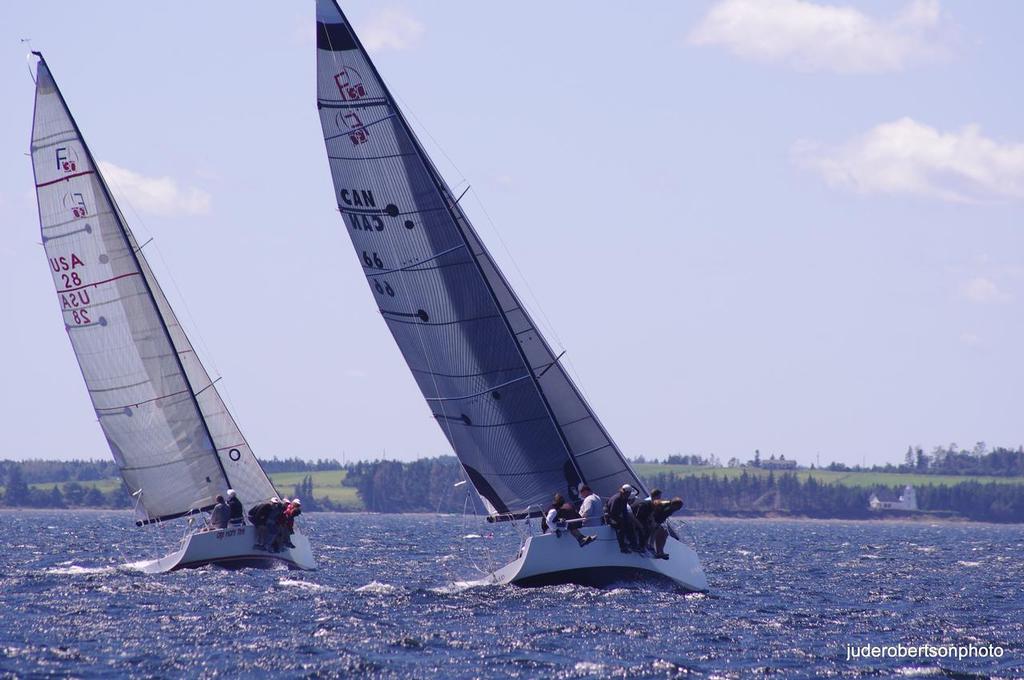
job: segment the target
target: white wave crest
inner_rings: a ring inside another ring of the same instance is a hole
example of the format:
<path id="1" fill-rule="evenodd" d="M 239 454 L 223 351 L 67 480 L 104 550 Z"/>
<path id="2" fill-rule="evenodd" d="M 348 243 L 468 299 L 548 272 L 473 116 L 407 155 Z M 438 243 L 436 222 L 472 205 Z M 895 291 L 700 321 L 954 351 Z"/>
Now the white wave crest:
<path id="1" fill-rule="evenodd" d="M 392 594 L 398 592 L 400 588 L 392 584 L 383 583 L 376 581 L 369 582 L 370 583 L 355 589 L 355 592 L 377 594 Z"/>

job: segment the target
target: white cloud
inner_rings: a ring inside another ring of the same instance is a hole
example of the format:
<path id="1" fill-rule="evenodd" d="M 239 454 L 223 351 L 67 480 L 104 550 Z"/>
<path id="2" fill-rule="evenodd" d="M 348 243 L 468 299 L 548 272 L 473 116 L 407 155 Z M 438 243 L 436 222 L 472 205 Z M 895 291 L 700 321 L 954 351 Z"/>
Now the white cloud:
<path id="1" fill-rule="evenodd" d="M 975 303 L 986 304 L 1005 302 L 1010 300 L 1011 296 L 999 288 L 997 284 L 989 278 L 978 276 L 969 280 L 962 285 L 959 292 L 961 298 Z"/>
<path id="2" fill-rule="evenodd" d="M 208 193 L 195 187 L 180 187 L 176 181 L 169 177 L 148 177 L 108 162 L 100 161 L 99 166 L 101 171 L 110 184 L 116 197 L 125 201 L 141 213 L 147 213 L 161 216 L 206 214 L 210 211 L 211 198 Z"/>
<path id="3" fill-rule="evenodd" d="M 408 11 L 396 8 L 387 8 L 376 13 L 363 25 L 358 27 L 359 35 L 367 48 L 373 50 L 391 49 L 400 50 L 409 49 L 417 46 L 424 31 L 423 25 Z"/>
<path id="4" fill-rule="evenodd" d="M 958 202 L 969 202 L 1024 198 L 1024 144 L 1001 143 L 983 136 L 978 125 L 969 125 L 957 132 L 943 132 L 908 118 L 881 124 L 849 142 L 837 147 L 827 147 L 804 140 L 793 147 L 793 157 L 798 164 L 821 174 L 828 184 L 861 193 L 914 194 Z"/>
<path id="5" fill-rule="evenodd" d="M 847 73 L 897 71 L 915 64 L 943 57 L 947 51 L 945 45 L 949 42 L 938 0 L 913 0 L 893 17 L 880 20 L 867 15 L 854 7 L 816 4 L 805 0 L 719 0 L 688 36 L 690 44 L 705 46 L 721 46 L 742 57 L 759 61 L 783 63 L 804 71 L 830 71 Z"/>

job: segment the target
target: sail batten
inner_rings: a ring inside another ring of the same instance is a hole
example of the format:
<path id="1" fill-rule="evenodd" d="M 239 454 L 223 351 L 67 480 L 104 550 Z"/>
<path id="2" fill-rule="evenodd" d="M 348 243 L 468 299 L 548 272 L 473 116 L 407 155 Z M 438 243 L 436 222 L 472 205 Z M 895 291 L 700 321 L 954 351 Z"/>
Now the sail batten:
<path id="1" fill-rule="evenodd" d="M 127 488 L 139 498 L 140 522 L 173 518 L 213 504 L 214 497 L 233 485 L 248 503 L 273 495 L 273 487 L 247 448 L 224 457 L 217 453 L 222 442 L 242 440 L 239 432 L 223 423 L 230 418 L 214 388 L 195 391 L 195 385 L 210 385 L 210 380 L 191 347 L 113 197 L 42 56 L 38 57 L 31 151 L 43 245 L 47 255 L 65 325 L 98 419 Z"/>
<path id="2" fill-rule="evenodd" d="M 335 0 L 318 0 L 317 101 L 338 206 L 379 308 L 435 417 L 456 452 L 470 481 L 493 512 L 520 512 L 548 502 L 554 490 L 575 496 L 578 482 L 596 480 L 599 494 L 608 494 L 621 482 L 642 486 L 525 310 L 417 138 Z"/>

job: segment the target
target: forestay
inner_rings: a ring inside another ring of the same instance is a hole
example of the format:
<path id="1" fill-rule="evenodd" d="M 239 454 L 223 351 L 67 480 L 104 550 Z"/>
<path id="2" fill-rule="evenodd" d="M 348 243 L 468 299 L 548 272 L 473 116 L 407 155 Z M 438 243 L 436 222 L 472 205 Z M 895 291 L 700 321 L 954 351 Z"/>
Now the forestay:
<path id="1" fill-rule="evenodd" d="M 140 249 L 118 209 L 46 65 L 39 54 L 31 151 L 36 184 L 41 231 L 66 329 L 76 355 L 98 419 L 128 488 L 140 495 L 139 521 L 166 519 L 211 506 L 216 495 L 233 485 L 246 504 L 275 495 L 273 487 L 256 461 L 179 324 Z"/>
<path id="2" fill-rule="evenodd" d="M 495 513 L 519 513 L 542 508 L 557 490 L 575 498 L 578 482 L 586 481 L 602 496 L 610 495 L 622 483 L 641 484 L 560 363 L 507 282 L 416 137 L 334 0 L 317 0 L 318 104 L 338 205 L 378 306 L 432 410 L 478 492 Z"/>

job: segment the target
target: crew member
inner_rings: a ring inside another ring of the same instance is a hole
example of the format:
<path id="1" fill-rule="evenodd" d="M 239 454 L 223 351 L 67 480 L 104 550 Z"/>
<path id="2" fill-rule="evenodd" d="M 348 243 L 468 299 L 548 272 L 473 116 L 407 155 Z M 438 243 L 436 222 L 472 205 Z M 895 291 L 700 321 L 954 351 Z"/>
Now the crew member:
<path id="1" fill-rule="evenodd" d="M 655 558 L 665 559 L 669 559 L 669 555 L 663 551 L 671 528 L 666 526 L 666 522 L 669 517 L 683 507 L 683 502 L 681 498 L 676 497 L 669 501 L 656 501 L 654 507 L 652 514 L 653 521 L 656 526 L 654 531 L 655 553 Z"/>
<path id="2" fill-rule="evenodd" d="M 580 509 L 579 514 L 584 520 L 583 526 L 599 526 L 602 524 L 604 509 L 602 499 L 587 485 L 585 484 L 580 487 L 580 495 L 583 500 Z"/>
<path id="3" fill-rule="evenodd" d="M 566 502 L 562 494 L 556 493 L 552 504 L 548 509 L 546 514 L 542 519 L 542 530 L 546 533 L 553 531 L 560 536 L 559 525 L 571 520 L 580 520 L 580 515 L 570 503 Z M 576 539 L 581 548 L 594 541 L 596 537 L 583 535 L 576 526 L 570 524 L 567 529 Z"/>
<path id="4" fill-rule="evenodd" d="M 296 548 L 291 540 L 294 530 L 295 519 L 301 514 L 301 502 L 299 498 L 294 498 L 282 514 L 281 523 L 282 527 L 281 544 L 289 548 Z"/>
<path id="5" fill-rule="evenodd" d="M 216 503 L 211 512 L 210 521 L 210 528 L 216 530 L 226 528 L 230 515 L 230 511 L 225 501 L 223 496 L 219 495 L 216 498 Z"/>
<path id="6" fill-rule="evenodd" d="M 628 484 L 624 484 L 617 493 L 610 498 L 607 505 L 608 522 L 615 530 L 621 553 L 628 553 L 632 551 L 640 551 L 637 541 L 633 517 L 628 503 L 635 490 Z"/>
<path id="7" fill-rule="evenodd" d="M 230 511 L 230 515 L 229 524 L 235 526 L 240 526 L 244 525 L 244 508 L 234 489 L 228 489 L 226 493 L 227 495 L 227 504 Z"/>
<path id="8" fill-rule="evenodd" d="M 653 519 L 653 513 L 656 502 L 661 499 L 662 493 L 660 489 L 653 489 L 649 497 L 634 503 L 632 510 L 637 523 L 638 542 L 642 549 L 646 551 L 651 548 L 650 543 L 654 533 L 655 527 Z"/>

